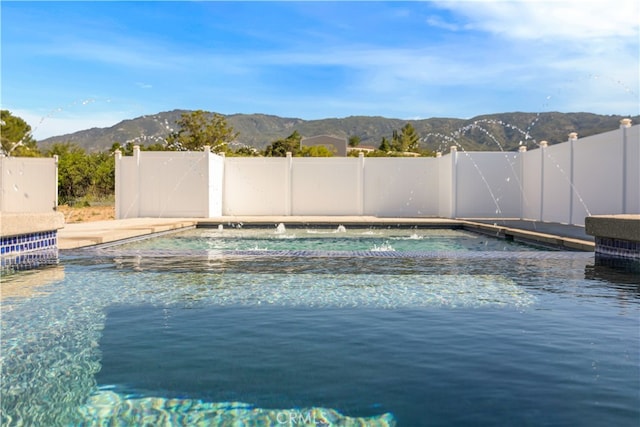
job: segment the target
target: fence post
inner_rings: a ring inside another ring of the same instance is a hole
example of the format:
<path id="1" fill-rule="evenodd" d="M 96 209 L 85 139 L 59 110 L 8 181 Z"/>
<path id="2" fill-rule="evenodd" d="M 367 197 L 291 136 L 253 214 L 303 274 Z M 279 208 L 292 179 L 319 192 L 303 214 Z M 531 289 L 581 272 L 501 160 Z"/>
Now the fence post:
<path id="1" fill-rule="evenodd" d="M 285 216 L 292 216 L 292 184 L 293 186 L 292 179 L 292 152 L 286 152 L 286 192 L 285 199 L 286 207 Z"/>
<path id="2" fill-rule="evenodd" d="M 56 211 L 59 202 L 58 193 L 58 180 L 59 168 L 58 170 L 59 164 L 59 156 L 57 155 L 53 155 L 54 163 L 54 173 L 55 191 L 54 202 L 54 206 L 53 210 Z"/>
<path id="3" fill-rule="evenodd" d="M 541 178 L 540 187 L 540 207 L 539 220 L 544 222 L 544 192 L 545 170 L 545 165 L 546 149 L 548 145 L 548 141 L 541 141 L 539 145 L 540 147 L 541 161 L 540 174 Z"/>
<path id="4" fill-rule="evenodd" d="M 4 178 L 5 171 L 5 161 L 6 157 L 4 153 L 0 153 L 0 177 L 3 177 L 0 181 L 0 212 L 6 209 L 4 198 L 5 190 L 5 183 L 6 179 Z"/>
<path id="5" fill-rule="evenodd" d="M 359 196 L 359 215 L 364 215 L 365 197 L 365 160 L 364 153 L 360 152 L 358 157 L 359 173 L 359 184 L 358 188 Z"/>
<path id="6" fill-rule="evenodd" d="M 526 146 L 520 146 L 518 152 L 519 150 L 519 162 L 520 166 L 519 177 L 519 184 L 520 190 L 519 194 L 520 202 L 520 219 L 524 219 L 524 209 L 525 203 L 524 186 L 524 182 L 526 174 L 524 173 L 525 165 L 524 158 L 526 154 L 527 150 Z"/>
<path id="7" fill-rule="evenodd" d="M 213 206 L 214 196 L 212 193 L 214 188 L 211 184 L 212 182 L 212 168 L 210 156 L 211 152 L 211 148 L 208 144 L 203 147 L 203 156 L 205 177 L 205 190 L 206 198 L 204 216 L 206 218 L 212 217 Z"/>
<path id="8" fill-rule="evenodd" d="M 140 217 L 141 204 L 142 196 L 141 198 L 140 190 L 142 186 L 140 180 L 141 182 L 140 165 L 141 157 L 140 146 L 134 145 L 133 149 L 133 153 L 135 168 L 135 173 L 134 177 L 135 179 L 135 183 L 133 189 L 135 196 L 134 200 L 137 202 L 135 204 L 136 208 L 131 217 L 136 218 Z"/>
<path id="9" fill-rule="evenodd" d="M 622 130 L 623 144 L 622 167 L 622 213 L 627 213 L 627 183 L 628 179 L 627 174 L 628 139 L 627 131 L 631 126 L 631 119 L 625 118 L 620 121 L 620 127 Z"/>
<path id="10" fill-rule="evenodd" d="M 443 166 L 442 152 L 438 151 L 436 154 L 436 159 L 438 159 L 436 162 L 438 172 L 437 176 L 438 178 L 437 183 L 438 181 L 437 190 L 437 214 L 439 217 L 443 217 L 443 210 L 441 206 L 442 205 L 443 191 L 443 183 L 442 178 L 443 180 L 442 171 Z"/>
<path id="11" fill-rule="evenodd" d="M 115 173 L 114 171 L 115 195 L 115 219 L 121 219 L 122 211 L 121 204 L 122 192 L 121 187 L 122 175 L 121 177 L 122 172 L 121 167 L 122 153 L 119 149 L 114 152 L 114 158 L 115 166 L 114 164 Z"/>
<path id="12" fill-rule="evenodd" d="M 457 186 L 457 155 L 458 155 L 456 146 L 451 146 L 450 151 L 452 164 L 451 183 L 451 197 L 450 206 L 451 218 L 457 218 L 457 195 L 458 191 Z"/>
<path id="13" fill-rule="evenodd" d="M 568 224 L 573 224 L 573 202 L 575 195 L 574 180 L 575 182 L 574 169 L 574 143 L 577 141 L 578 135 L 575 131 L 569 134 L 569 140 L 568 138 L 570 153 L 570 171 L 569 186 L 570 184 L 569 193 L 569 213 Z"/>

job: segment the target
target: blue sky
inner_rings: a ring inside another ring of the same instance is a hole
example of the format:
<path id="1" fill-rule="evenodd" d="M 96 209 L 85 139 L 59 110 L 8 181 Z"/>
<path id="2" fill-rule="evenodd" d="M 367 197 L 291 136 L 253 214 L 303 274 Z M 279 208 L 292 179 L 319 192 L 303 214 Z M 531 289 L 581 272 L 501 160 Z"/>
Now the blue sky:
<path id="1" fill-rule="evenodd" d="M 1 2 L 1 105 L 30 123 L 37 139 L 95 127 L 109 127 L 122 120 L 174 109 L 202 109 L 226 114 L 261 113 L 308 119 L 367 115 L 406 119 L 438 117 L 468 118 L 482 114 L 517 111 L 534 112 L 551 111 L 630 115 L 639 115 L 640 46 L 640 12 L 637 0 L 511 1 L 337 2 L 159 2 Z"/>

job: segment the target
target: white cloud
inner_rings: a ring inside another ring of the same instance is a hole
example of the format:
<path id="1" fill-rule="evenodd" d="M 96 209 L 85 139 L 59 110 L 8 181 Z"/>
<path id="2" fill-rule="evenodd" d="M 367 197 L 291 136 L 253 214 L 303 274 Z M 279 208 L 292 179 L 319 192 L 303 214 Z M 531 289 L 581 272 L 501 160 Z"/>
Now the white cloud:
<path id="1" fill-rule="evenodd" d="M 614 2 L 606 0 L 523 0 L 517 1 L 447 1 L 434 4 L 465 17 L 472 28 L 515 39 L 586 40 L 600 38 L 637 37 L 640 25 L 639 14 L 639 6 L 637 0 L 621 0 Z"/>
<path id="2" fill-rule="evenodd" d="M 442 29 L 449 31 L 459 31 L 461 28 L 461 26 L 455 23 L 451 22 L 445 22 L 441 17 L 436 15 L 432 15 L 427 18 L 426 22 L 429 26 Z"/>

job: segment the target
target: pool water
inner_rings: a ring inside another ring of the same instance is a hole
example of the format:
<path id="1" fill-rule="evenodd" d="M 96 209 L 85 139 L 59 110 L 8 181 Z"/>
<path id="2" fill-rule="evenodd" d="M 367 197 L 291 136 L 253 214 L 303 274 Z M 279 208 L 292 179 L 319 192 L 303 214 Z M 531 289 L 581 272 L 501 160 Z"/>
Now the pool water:
<path id="1" fill-rule="evenodd" d="M 285 228 L 283 224 L 271 229 L 242 228 L 196 229 L 175 233 L 153 239 L 145 239 L 118 246 L 118 250 L 195 250 L 212 250 L 291 251 L 295 250 L 332 251 L 463 251 L 524 251 L 537 250 L 534 247 L 516 242 L 498 239 L 463 230 L 443 229 L 395 228 L 347 228 L 339 226 L 335 228 Z"/>
<path id="2" fill-rule="evenodd" d="M 1 393 L 2 425 L 197 425 L 350 426 L 527 425 L 636 426 L 640 421 L 640 292 L 638 263 L 611 265 L 587 253 L 537 250 L 508 242 L 490 240 L 482 252 L 460 240 L 488 239 L 462 231 L 408 230 L 409 239 L 385 230 L 379 241 L 361 242 L 365 230 L 340 232 L 341 246 L 322 246 L 317 235 L 296 229 L 315 240 L 310 247 L 298 237 L 274 238 L 274 230 L 252 230 L 235 242 L 215 230 L 198 229 L 116 247 L 62 253 L 58 267 L 2 277 L 2 374 Z M 406 245 L 441 239 L 437 234 L 450 234 L 434 247 Z M 18 287 L 23 291 L 6 295 L 3 290 Z M 386 244 L 391 246 L 377 251 L 372 245 Z"/>

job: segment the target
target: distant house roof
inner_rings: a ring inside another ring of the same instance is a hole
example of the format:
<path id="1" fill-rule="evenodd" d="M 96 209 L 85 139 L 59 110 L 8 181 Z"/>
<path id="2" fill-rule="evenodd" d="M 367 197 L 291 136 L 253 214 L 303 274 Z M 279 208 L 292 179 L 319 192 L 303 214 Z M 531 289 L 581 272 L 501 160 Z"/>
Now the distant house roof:
<path id="1" fill-rule="evenodd" d="M 343 156 L 343 157 L 347 155 L 347 139 L 328 135 L 320 135 L 301 139 L 301 145 L 306 146 L 318 146 L 322 145 L 326 147 L 330 150 L 334 152 L 338 156 Z"/>

